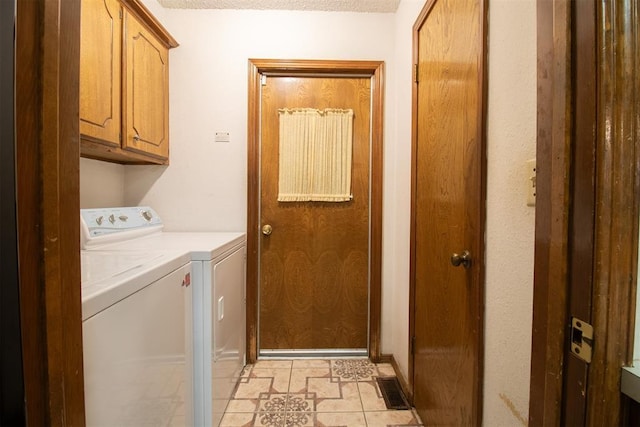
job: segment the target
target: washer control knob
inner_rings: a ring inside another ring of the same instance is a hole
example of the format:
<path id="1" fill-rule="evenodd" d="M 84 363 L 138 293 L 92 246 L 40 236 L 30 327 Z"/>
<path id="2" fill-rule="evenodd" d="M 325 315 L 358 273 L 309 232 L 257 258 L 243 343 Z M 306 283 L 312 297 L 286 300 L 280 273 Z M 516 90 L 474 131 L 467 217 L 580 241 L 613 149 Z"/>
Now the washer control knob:
<path id="1" fill-rule="evenodd" d="M 98 225 L 102 225 L 104 217 L 102 216 L 100 216 L 95 220 Z"/>
<path id="2" fill-rule="evenodd" d="M 121 221 L 126 222 L 128 218 L 126 215 L 120 215 L 119 218 Z"/>
<path id="3" fill-rule="evenodd" d="M 109 222 L 112 224 L 116 223 L 115 222 L 115 217 L 112 213 L 108 218 Z"/>
<path id="4" fill-rule="evenodd" d="M 148 221 L 151 221 L 152 217 L 153 217 L 150 211 L 144 210 L 146 211 L 142 211 L 141 213 L 144 219 Z"/>

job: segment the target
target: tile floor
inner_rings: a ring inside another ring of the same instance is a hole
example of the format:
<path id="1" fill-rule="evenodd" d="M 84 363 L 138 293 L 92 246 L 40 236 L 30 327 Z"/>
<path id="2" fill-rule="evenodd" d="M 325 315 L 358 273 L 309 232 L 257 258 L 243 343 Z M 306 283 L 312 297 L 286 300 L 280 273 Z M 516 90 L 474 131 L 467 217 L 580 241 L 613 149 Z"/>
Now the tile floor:
<path id="1" fill-rule="evenodd" d="M 246 367 L 233 397 L 228 406 L 220 426 L 265 426 L 280 427 L 325 426 L 421 426 L 419 418 L 413 410 L 387 410 L 375 379 L 379 376 L 396 376 L 391 364 L 372 364 L 366 359 L 340 359 L 318 360 L 296 359 L 298 360 L 265 360 Z"/>

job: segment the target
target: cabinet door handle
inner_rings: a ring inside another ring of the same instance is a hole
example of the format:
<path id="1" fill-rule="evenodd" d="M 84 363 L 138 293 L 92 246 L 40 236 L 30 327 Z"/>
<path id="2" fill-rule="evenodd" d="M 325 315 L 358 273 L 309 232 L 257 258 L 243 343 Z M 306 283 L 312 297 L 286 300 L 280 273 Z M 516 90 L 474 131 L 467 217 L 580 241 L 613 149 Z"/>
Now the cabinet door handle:
<path id="1" fill-rule="evenodd" d="M 140 141 L 141 138 L 140 138 L 139 134 L 136 133 L 133 137 L 133 140 L 137 142 Z"/>

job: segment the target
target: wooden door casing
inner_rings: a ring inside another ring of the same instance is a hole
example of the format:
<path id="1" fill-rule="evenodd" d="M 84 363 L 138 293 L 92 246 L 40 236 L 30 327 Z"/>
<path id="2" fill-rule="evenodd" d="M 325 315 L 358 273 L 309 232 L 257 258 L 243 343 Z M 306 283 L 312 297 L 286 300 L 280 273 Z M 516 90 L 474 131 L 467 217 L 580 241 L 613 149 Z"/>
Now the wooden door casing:
<path id="1" fill-rule="evenodd" d="M 262 237 L 260 230 L 259 215 L 260 123 L 260 103 L 261 79 L 263 74 L 294 75 L 367 75 L 371 77 L 372 90 L 371 111 L 371 131 L 370 240 L 370 257 L 368 274 L 370 278 L 369 301 L 369 329 L 368 346 L 369 356 L 372 361 L 380 361 L 381 268 L 382 240 L 382 155 L 383 121 L 384 63 L 380 61 L 291 60 L 250 59 L 248 81 L 249 85 L 248 172 L 247 263 L 247 362 L 251 363 L 257 361 L 258 315 L 258 255 L 259 241 Z"/>
<path id="2" fill-rule="evenodd" d="M 484 72 L 485 44 L 485 9 L 483 1 L 434 0 L 427 2 L 414 27 L 414 53 L 417 66 L 414 100 L 412 164 L 411 305 L 410 332 L 413 344 L 410 376 L 412 380 L 414 405 L 422 418 L 434 425 L 477 425 L 481 423 L 483 350 L 485 172 L 485 76 Z M 472 260 L 469 268 L 452 266 L 451 255 L 468 249 Z"/>
<path id="3" fill-rule="evenodd" d="M 367 349 L 368 309 L 369 208 L 370 118 L 371 92 L 370 77 L 277 77 L 268 77 L 262 88 L 261 198 L 261 223 L 273 226 L 273 233 L 260 239 L 260 331 L 259 340 L 261 349 Z M 278 167 L 279 119 L 278 110 L 284 108 L 329 108 L 352 109 L 354 113 L 352 180 L 353 200 L 345 202 L 278 202 Z"/>

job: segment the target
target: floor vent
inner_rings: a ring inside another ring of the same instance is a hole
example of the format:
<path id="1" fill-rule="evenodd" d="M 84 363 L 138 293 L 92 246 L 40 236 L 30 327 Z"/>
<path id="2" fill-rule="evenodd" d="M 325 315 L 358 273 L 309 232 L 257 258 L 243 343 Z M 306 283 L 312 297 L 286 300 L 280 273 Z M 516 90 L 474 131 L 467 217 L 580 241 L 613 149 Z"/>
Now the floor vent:
<path id="1" fill-rule="evenodd" d="M 387 409 L 393 409 L 404 410 L 411 409 L 403 393 L 399 383 L 397 377 L 378 377 L 376 380 L 383 396 Z"/>

